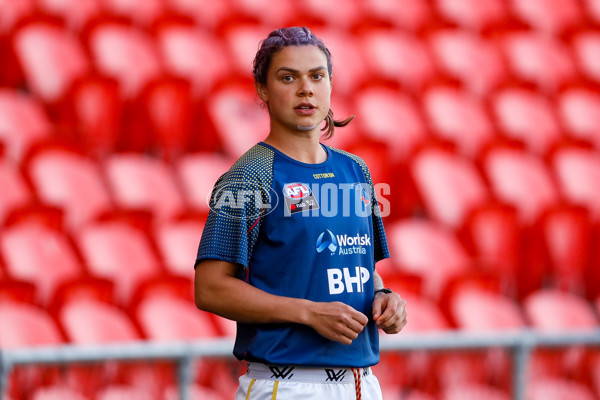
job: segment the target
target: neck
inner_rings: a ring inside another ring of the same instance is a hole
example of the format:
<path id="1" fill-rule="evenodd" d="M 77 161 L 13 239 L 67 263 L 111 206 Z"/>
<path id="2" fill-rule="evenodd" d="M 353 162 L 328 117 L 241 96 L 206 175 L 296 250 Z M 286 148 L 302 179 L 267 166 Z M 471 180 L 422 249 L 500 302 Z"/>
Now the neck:
<path id="1" fill-rule="evenodd" d="M 282 136 L 276 134 L 272 131 L 264 141 L 265 142 L 290 157 L 298 161 L 309 164 L 316 164 L 324 162 L 327 158 L 327 154 L 319 143 L 320 131 L 317 129 L 309 135 L 307 132 L 300 132 L 292 137 L 289 135 Z"/>

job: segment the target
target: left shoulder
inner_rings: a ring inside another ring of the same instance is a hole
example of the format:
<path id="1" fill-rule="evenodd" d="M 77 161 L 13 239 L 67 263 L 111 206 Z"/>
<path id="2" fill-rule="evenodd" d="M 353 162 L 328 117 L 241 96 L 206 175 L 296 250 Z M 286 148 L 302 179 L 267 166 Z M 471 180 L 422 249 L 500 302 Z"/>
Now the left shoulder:
<path id="1" fill-rule="evenodd" d="M 370 173 L 367 165 L 364 160 L 360 157 L 352 153 L 348 152 L 344 150 L 329 146 L 327 146 L 333 155 L 334 154 L 340 155 L 352 161 L 358 165 L 362 170 L 367 178 L 370 180 Z"/>

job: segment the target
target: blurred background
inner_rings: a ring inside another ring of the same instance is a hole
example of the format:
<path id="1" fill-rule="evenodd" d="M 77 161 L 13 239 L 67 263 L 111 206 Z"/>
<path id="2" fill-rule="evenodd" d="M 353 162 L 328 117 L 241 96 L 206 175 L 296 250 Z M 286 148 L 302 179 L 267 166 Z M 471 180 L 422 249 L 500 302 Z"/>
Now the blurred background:
<path id="1" fill-rule="evenodd" d="M 408 300 L 409 322 L 405 332 L 503 332 L 528 328 L 544 332 L 572 332 L 599 329 L 600 287 L 600 1 L 596 0 L 170 0 L 0 0 L 0 348 L 12 349 L 54 344 L 92 344 L 131 341 L 189 340 L 234 336 L 235 323 L 195 310 L 192 293 L 193 263 L 208 209 L 207 198 L 216 180 L 237 157 L 268 133 L 268 113 L 260 107 L 251 78 L 252 60 L 261 39 L 278 26 L 308 25 L 325 42 L 333 54 L 334 91 L 331 106 L 337 118 L 358 117 L 326 143 L 360 155 L 370 167 L 375 183 L 388 184 L 391 190 L 380 193 L 392 212 L 384 219 L 392 257 L 376 266 L 387 284 Z M 376 369 L 387 399 L 509 399 L 511 395 L 511 356 L 500 348 L 482 351 L 385 353 Z M 174 367 L 167 362 L 106 363 L 100 365 L 34 366 L 16 368 L 10 376 L 6 399 L 175 399 Z M 530 366 L 528 400 L 598 399 L 600 395 L 600 357 L 598 349 L 570 347 L 536 350 Z M 231 399 L 243 365 L 232 360 L 205 360 L 196 365 L 193 399 Z"/>

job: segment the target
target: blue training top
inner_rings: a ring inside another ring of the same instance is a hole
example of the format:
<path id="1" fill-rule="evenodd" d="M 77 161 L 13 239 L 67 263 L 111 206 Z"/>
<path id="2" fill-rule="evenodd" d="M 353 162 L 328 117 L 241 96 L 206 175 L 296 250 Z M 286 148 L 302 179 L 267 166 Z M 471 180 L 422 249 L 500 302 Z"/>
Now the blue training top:
<path id="1" fill-rule="evenodd" d="M 310 327 L 299 324 L 254 324 L 238 323 L 234 354 L 239 359 L 281 365 L 363 367 L 375 365 L 379 360 L 378 330 L 372 318 L 372 304 L 374 297 L 373 275 L 375 262 L 389 257 L 386 238 L 368 168 L 360 158 L 347 152 L 323 145 L 328 159 L 320 164 L 306 164 L 293 159 L 267 144 L 261 142 L 250 149 L 216 183 L 211 198 L 211 208 L 200 243 L 196 263 L 204 259 L 218 259 L 242 265 L 241 279 L 262 290 L 272 294 L 321 302 L 341 301 L 369 317 L 369 324 L 349 346 L 325 338 Z"/>

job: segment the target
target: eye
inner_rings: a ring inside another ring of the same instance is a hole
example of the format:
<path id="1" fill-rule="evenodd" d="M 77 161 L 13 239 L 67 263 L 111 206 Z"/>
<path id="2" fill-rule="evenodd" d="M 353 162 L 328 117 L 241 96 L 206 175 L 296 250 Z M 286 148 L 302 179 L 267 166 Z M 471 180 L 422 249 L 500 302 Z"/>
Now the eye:
<path id="1" fill-rule="evenodd" d="M 284 75 L 282 78 L 283 81 L 286 82 L 291 82 L 293 80 L 293 76 L 291 75 Z"/>
<path id="2" fill-rule="evenodd" d="M 313 79 L 316 80 L 322 80 L 324 78 L 324 74 L 322 73 L 316 73 L 313 75 Z"/>

